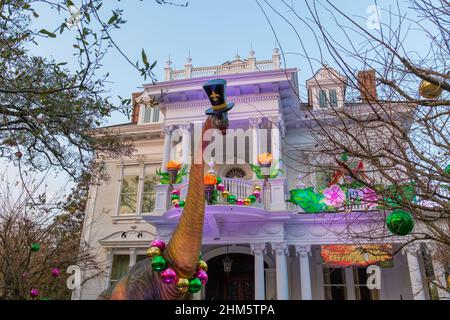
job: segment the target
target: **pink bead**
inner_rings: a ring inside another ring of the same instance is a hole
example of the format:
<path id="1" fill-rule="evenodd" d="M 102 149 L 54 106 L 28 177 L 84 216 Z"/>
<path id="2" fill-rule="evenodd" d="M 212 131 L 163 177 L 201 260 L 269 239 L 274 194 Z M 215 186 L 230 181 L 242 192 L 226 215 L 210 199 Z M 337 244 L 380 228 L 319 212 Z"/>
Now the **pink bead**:
<path id="1" fill-rule="evenodd" d="M 243 205 L 244 203 L 245 202 L 241 199 L 238 199 L 236 202 L 237 205 Z"/>
<path id="2" fill-rule="evenodd" d="M 34 298 L 38 296 L 39 294 L 39 290 L 35 288 L 32 288 L 30 291 L 30 296 Z"/>
<path id="3" fill-rule="evenodd" d="M 162 252 L 165 248 L 165 243 L 164 241 L 159 239 L 156 239 L 152 241 L 151 246 L 152 247 L 158 247 Z"/>
<path id="4" fill-rule="evenodd" d="M 253 195 L 258 198 L 260 197 L 260 191 L 256 190 L 254 192 L 253 190 Z"/>
<path id="5" fill-rule="evenodd" d="M 224 192 L 225 188 L 223 184 L 218 184 L 217 186 L 217 190 L 222 192 L 223 190 Z"/>
<path id="6" fill-rule="evenodd" d="M 175 203 L 174 206 L 175 208 L 179 208 L 179 203 Z"/>
<path id="7" fill-rule="evenodd" d="M 176 282 L 177 276 L 175 271 L 171 268 L 167 268 L 159 274 L 161 275 L 161 276 L 164 283 L 169 284 L 173 284 Z"/>
<path id="8" fill-rule="evenodd" d="M 51 271 L 52 276 L 56 278 L 57 277 L 59 277 L 61 272 L 60 272 L 59 268 L 53 268 Z"/>
<path id="9" fill-rule="evenodd" d="M 201 281 L 202 285 L 205 285 L 206 284 L 208 280 L 208 276 L 206 272 L 203 270 L 199 270 L 196 274 L 195 276 Z"/>
<path id="10" fill-rule="evenodd" d="M 180 193 L 180 190 L 175 189 L 175 190 L 172 191 L 172 195 L 178 195 L 179 197 Z"/>

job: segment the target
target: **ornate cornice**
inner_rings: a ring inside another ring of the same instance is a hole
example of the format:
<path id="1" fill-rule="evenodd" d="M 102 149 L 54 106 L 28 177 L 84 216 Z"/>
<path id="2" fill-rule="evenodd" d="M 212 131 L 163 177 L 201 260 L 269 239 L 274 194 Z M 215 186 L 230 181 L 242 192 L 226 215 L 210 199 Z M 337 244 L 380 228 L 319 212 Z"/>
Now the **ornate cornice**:
<path id="1" fill-rule="evenodd" d="M 240 103 L 251 102 L 278 100 L 281 96 L 277 93 L 272 93 L 268 94 L 263 94 L 243 96 L 228 97 L 228 102 Z M 167 103 L 163 104 L 165 108 L 170 109 L 183 108 L 210 107 L 210 103 L 209 100 L 203 99 L 201 100 L 189 101 L 185 102 Z"/>

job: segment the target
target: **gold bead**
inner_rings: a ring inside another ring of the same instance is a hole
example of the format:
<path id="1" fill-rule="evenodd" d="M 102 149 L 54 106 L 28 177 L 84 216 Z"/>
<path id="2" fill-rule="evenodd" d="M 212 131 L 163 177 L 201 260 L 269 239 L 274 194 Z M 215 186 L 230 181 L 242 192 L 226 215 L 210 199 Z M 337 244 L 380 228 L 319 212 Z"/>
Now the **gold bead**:
<path id="1" fill-rule="evenodd" d="M 226 190 L 222 192 L 222 195 L 225 199 L 226 197 L 227 199 L 230 194 L 230 192 Z"/>
<path id="2" fill-rule="evenodd" d="M 175 205 L 179 203 L 179 199 L 176 199 L 172 200 L 172 205 Z"/>
<path id="3" fill-rule="evenodd" d="M 207 263 L 203 260 L 199 260 L 197 265 L 197 269 L 200 269 L 205 271 L 206 273 L 208 269 L 208 267 Z"/>
<path id="4" fill-rule="evenodd" d="M 189 280 L 184 278 L 179 278 L 176 285 L 177 290 L 181 293 L 186 293 L 188 291 L 189 285 Z"/>
<path id="5" fill-rule="evenodd" d="M 247 206 L 249 206 L 251 204 L 251 200 L 249 198 L 245 198 L 244 200 L 244 204 Z"/>
<path id="6" fill-rule="evenodd" d="M 155 256 L 161 255 L 161 250 L 157 247 L 150 247 L 147 251 L 147 255 L 148 257 L 153 258 Z"/>
<path id="7" fill-rule="evenodd" d="M 261 191 L 262 190 L 261 186 L 257 185 L 254 187 L 254 190 Z"/>

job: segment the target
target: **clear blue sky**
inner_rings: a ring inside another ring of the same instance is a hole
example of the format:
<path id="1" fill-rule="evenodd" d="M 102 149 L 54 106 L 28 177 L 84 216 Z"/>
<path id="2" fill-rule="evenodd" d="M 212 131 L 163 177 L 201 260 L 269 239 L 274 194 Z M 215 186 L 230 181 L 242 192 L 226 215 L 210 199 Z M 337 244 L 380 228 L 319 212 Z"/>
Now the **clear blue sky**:
<path id="1" fill-rule="evenodd" d="M 120 6 L 124 11 L 124 17 L 128 22 L 120 29 L 113 32 L 113 39 L 133 61 L 139 60 L 141 49 L 145 48 L 150 60 L 158 60 L 155 71 L 158 79 L 163 81 L 163 69 L 169 53 L 174 67 L 182 69 L 189 51 L 195 66 L 217 65 L 232 59 L 238 51 L 242 58 L 246 58 L 252 44 L 258 60 L 271 59 L 272 51 L 276 43 L 274 35 L 261 10 L 255 0 L 190 0 L 188 7 L 180 7 L 158 4 L 153 0 L 137 0 L 117 1 L 105 0 L 105 4 L 111 7 L 102 9 L 107 20 L 111 13 L 110 9 Z M 111 96 L 129 97 L 144 81 L 136 71 L 113 49 L 103 61 L 103 72 L 110 72 L 108 88 Z M 71 62 L 73 50 L 70 34 L 54 39 L 41 41 L 37 47 L 30 47 L 32 51 L 45 56 L 51 56 L 58 60 Z M 272 11 L 264 2 L 260 0 L 269 16 L 280 39 L 282 49 L 286 52 L 300 52 L 300 45 L 292 28 Z M 317 54 L 312 35 L 308 28 L 290 13 L 288 8 L 279 0 L 268 1 L 294 23 L 302 38 L 312 55 Z M 363 0 L 333 1 L 342 10 L 351 16 L 366 19 L 369 15 L 366 10 L 375 1 Z M 287 54 L 287 67 L 296 67 L 300 69 L 299 77 L 301 86 L 312 74 L 305 58 L 295 55 Z M 37 8 L 41 16 L 36 23 L 36 28 L 45 27 L 50 30 L 55 29 L 66 16 L 50 16 L 46 10 Z M 296 11 L 302 18 L 309 16 L 304 0 L 285 0 L 289 4 L 293 3 Z M 381 10 L 381 20 L 389 18 L 383 11 L 391 6 L 395 7 L 395 1 L 386 0 L 377 2 Z M 115 115 L 108 122 L 114 124 L 128 121 L 123 116 Z M 335 23 L 324 14 L 323 21 L 326 27 L 332 27 Z M 405 1 L 399 1 L 400 6 L 406 10 Z M 183 0 L 171 0 L 176 3 L 184 3 Z M 76 5 L 80 0 L 73 0 Z"/>

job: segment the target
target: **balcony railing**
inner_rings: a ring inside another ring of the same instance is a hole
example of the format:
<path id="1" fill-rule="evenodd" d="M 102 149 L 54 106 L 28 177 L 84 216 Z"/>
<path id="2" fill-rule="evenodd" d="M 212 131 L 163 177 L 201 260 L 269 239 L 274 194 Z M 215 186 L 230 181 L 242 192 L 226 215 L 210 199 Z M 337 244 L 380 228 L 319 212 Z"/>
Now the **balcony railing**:
<path id="1" fill-rule="evenodd" d="M 286 210 L 285 194 L 285 178 L 279 178 L 275 179 L 271 179 L 269 188 L 263 188 L 259 198 L 253 203 L 246 207 L 261 208 L 269 211 Z M 243 200 L 252 194 L 256 185 L 263 186 L 263 180 L 250 180 L 240 179 L 224 178 L 223 182 L 225 189 L 238 198 Z M 158 185 L 155 187 L 156 193 L 156 203 L 155 214 L 160 214 L 174 207 L 173 206 L 171 200 L 171 191 L 169 185 Z M 188 189 L 188 180 L 183 183 L 172 187 L 180 191 L 180 200 L 186 200 Z M 231 205 L 218 193 L 217 202 L 213 205 Z"/>

